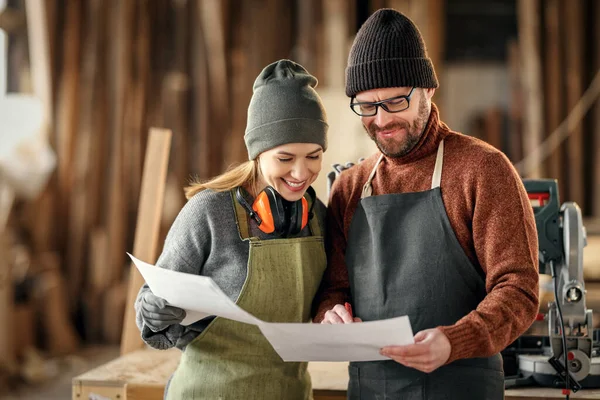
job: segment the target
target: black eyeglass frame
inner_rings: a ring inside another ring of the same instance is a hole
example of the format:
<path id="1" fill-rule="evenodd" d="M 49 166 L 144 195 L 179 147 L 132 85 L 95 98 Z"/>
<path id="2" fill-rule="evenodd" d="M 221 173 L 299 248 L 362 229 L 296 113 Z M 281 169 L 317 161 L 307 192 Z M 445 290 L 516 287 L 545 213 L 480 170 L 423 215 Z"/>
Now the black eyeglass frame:
<path id="1" fill-rule="evenodd" d="M 386 99 L 376 102 L 358 102 L 354 103 L 356 96 L 352 96 L 350 100 L 350 107 L 353 112 L 359 116 L 364 117 L 371 117 L 377 115 L 379 107 L 383 108 L 386 112 L 391 113 L 396 113 L 401 112 L 407 110 L 410 106 L 410 100 L 415 88 L 414 85 L 407 95 L 401 95 Z M 407 103 L 406 107 L 400 110 L 392 111 L 389 109 L 385 103 L 399 99 L 406 99 Z M 362 104 L 366 104 L 375 106 L 375 110 L 373 114 L 365 114 L 357 112 L 353 107 L 357 105 L 360 110 L 360 105 L 364 105 Z"/>

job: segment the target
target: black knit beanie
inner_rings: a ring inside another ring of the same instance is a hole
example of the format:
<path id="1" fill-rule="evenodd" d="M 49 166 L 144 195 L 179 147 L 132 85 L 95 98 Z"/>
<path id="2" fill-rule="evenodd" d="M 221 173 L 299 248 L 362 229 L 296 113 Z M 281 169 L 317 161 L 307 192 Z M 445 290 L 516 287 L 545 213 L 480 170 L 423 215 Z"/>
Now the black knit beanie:
<path id="1" fill-rule="evenodd" d="M 247 124 L 244 138 L 250 160 L 254 160 L 262 152 L 284 144 L 293 143 L 314 143 L 322 146 L 324 152 L 327 148 L 327 138 L 328 124 L 325 110 L 321 100 L 315 89 L 319 81 L 302 66 L 290 60 L 283 59 L 273 63 L 265 67 L 256 79 L 253 88 L 253 95 L 248 108 Z"/>
<path id="2" fill-rule="evenodd" d="M 346 94 L 350 97 L 360 92 L 379 88 L 402 87 L 438 88 L 438 82 L 431 59 L 427 55 L 425 44 L 418 29 L 410 19 L 398 11 L 391 9 L 380 9 L 371 15 L 358 31 L 349 55 L 346 71 Z"/>

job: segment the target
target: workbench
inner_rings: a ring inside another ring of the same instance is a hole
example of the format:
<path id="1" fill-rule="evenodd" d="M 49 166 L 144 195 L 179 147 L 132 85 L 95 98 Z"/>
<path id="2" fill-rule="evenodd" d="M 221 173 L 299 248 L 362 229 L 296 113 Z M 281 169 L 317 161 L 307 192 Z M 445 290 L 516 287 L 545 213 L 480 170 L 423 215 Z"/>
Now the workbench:
<path id="1" fill-rule="evenodd" d="M 97 368 L 73 378 L 72 400 L 102 399 L 119 400 L 163 400 L 164 385 L 178 364 L 181 352 L 177 348 L 164 351 L 148 349 L 137 351 L 127 354 Z M 348 380 L 347 369 L 347 363 L 309 363 L 309 370 L 312 376 L 314 400 L 340 400 L 346 398 L 346 389 Z M 540 388 L 522 388 L 507 390 L 505 394 L 505 400 L 537 400 L 564 399 L 560 389 Z M 571 395 L 571 399 L 600 399 L 600 389 L 588 389 Z"/>

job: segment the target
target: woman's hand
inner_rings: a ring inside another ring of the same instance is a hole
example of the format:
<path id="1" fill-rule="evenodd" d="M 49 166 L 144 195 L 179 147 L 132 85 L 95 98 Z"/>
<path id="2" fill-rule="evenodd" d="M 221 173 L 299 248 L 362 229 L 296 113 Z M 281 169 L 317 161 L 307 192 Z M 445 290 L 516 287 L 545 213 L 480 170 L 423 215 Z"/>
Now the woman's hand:
<path id="1" fill-rule="evenodd" d="M 164 299 L 155 295 L 149 290 L 143 294 L 141 305 L 141 313 L 144 323 L 154 332 L 162 331 L 171 325 L 178 324 L 182 322 L 186 315 L 185 311 L 180 308 L 168 305 Z"/>

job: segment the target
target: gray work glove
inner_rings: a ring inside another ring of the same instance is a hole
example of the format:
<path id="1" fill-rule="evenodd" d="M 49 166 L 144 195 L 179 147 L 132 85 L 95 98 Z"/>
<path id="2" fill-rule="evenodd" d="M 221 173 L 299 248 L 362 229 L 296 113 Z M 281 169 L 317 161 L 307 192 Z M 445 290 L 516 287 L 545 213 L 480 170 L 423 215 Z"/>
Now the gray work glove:
<path id="1" fill-rule="evenodd" d="M 164 299 L 155 295 L 149 290 L 143 293 L 141 304 L 141 315 L 146 326 L 155 333 L 163 330 L 172 325 L 178 324 L 182 322 L 186 315 L 185 311 L 182 309 L 174 306 L 168 305 Z"/>

